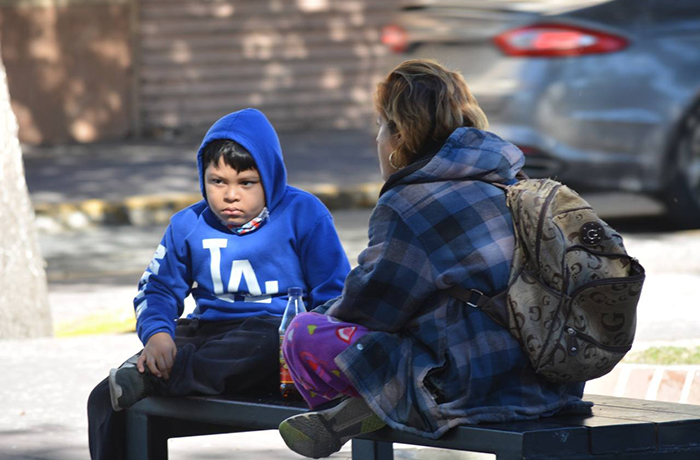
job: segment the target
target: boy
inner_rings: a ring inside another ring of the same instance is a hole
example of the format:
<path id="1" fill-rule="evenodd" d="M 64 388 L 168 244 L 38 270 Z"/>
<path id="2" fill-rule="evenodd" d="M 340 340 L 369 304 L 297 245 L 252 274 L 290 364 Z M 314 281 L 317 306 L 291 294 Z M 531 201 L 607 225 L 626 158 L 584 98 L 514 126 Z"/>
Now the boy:
<path id="1" fill-rule="evenodd" d="M 277 331 L 287 300 L 287 289 L 295 285 L 304 288 L 309 310 L 340 294 L 349 265 L 327 209 L 312 195 L 287 185 L 280 145 L 274 129 L 262 113 L 252 108 L 226 115 L 214 124 L 205 136 L 197 156 L 201 188 L 204 200 L 175 214 L 150 265 L 141 279 L 134 303 L 139 337 L 146 347 L 115 370 L 92 392 L 88 405 L 91 456 L 95 458 L 122 458 L 124 419 L 122 410 L 151 395 L 219 394 L 252 391 L 276 391 L 279 384 L 279 340 Z M 183 312 L 183 301 L 191 293 L 197 308 L 185 319 L 176 320 Z M 106 405 L 108 391 L 111 407 Z"/>

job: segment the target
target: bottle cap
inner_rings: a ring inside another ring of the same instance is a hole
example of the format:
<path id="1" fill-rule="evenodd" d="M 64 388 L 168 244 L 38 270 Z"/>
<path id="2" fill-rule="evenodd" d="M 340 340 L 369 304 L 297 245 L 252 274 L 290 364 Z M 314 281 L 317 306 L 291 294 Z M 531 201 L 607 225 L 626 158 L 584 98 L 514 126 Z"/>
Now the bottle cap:
<path id="1" fill-rule="evenodd" d="M 289 288 L 288 289 L 288 295 L 291 296 L 302 296 L 303 291 L 301 287 L 291 287 Z"/>

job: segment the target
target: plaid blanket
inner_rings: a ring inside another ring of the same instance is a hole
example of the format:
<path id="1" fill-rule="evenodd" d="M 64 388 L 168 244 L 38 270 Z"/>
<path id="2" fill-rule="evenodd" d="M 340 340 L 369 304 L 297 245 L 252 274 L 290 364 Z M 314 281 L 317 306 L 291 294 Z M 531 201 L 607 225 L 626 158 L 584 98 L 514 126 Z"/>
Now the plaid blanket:
<path id="1" fill-rule="evenodd" d="M 525 162 L 520 150 L 491 133 L 470 128 L 458 128 L 448 139 L 438 153 L 399 172 L 390 178 L 370 219 L 368 247 L 359 256 L 359 265 L 349 274 L 341 297 L 330 301 L 318 310 L 344 321 L 360 324 L 373 331 L 337 357 L 336 363 L 376 413 L 392 428 L 436 439 L 455 425 L 531 419 L 553 414 L 565 406 L 587 406 L 580 399 L 584 384 L 553 384 L 536 376 L 519 345 L 512 336 L 483 313 L 449 296 L 444 291 L 454 285 L 477 289 L 490 296 L 506 288 L 514 244 L 512 223 L 502 190 L 478 179 L 510 183 Z"/>

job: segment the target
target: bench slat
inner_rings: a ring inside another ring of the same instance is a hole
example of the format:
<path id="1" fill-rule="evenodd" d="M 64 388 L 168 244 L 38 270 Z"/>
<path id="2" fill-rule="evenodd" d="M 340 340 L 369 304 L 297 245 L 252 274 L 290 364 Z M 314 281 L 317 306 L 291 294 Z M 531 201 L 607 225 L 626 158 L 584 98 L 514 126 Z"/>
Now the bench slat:
<path id="1" fill-rule="evenodd" d="M 353 444 L 353 459 L 385 460 L 393 457 L 392 443 L 398 443 L 477 452 L 496 453 L 498 459 L 547 459 L 567 457 L 573 460 L 588 458 L 597 460 L 618 459 L 699 459 L 700 455 L 700 407 L 678 404 L 591 395 L 586 395 L 585 399 L 594 401 L 593 415 L 569 415 L 503 424 L 486 424 L 456 427 L 437 441 L 385 428 L 358 438 Z M 161 455 L 168 438 L 201 434 L 274 429 L 286 418 L 307 411 L 303 402 L 286 402 L 278 399 L 206 397 L 177 398 L 155 397 L 141 401 L 128 411 L 129 420 L 135 420 L 151 438 L 133 459 L 159 458 L 144 452 L 155 452 Z M 133 441 L 145 442 L 143 437 L 133 433 Z"/>
<path id="2" fill-rule="evenodd" d="M 266 401 L 241 399 L 239 400 L 197 397 L 180 398 L 158 397 L 151 397 L 138 402 L 131 410 L 153 416 L 212 423 L 244 428 L 250 431 L 270 429 L 276 429 L 285 418 L 308 411 L 300 404 L 285 404 L 281 401 L 274 405 Z"/>
<path id="3" fill-rule="evenodd" d="M 625 409 L 634 409 L 642 411 L 646 411 L 652 414 L 661 414 L 665 413 L 676 414 L 683 414 L 700 419 L 700 405 L 685 404 L 637 399 L 617 397 L 602 395 L 590 395 L 586 394 L 583 399 L 594 401 L 597 406 L 615 407 Z"/>

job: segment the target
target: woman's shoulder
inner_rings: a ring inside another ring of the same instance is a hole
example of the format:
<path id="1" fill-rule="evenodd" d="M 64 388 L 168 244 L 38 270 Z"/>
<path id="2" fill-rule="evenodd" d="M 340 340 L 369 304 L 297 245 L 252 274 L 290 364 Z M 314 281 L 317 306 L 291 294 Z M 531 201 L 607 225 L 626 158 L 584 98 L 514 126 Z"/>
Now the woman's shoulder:
<path id="1" fill-rule="evenodd" d="M 475 204 L 480 201 L 491 200 L 498 203 L 505 202 L 505 195 L 500 189 L 484 181 L 478 180 L 462 179 L 464 180 L 449 180 L 402 184 L 394 187 L 382 195 L 378 201 L 378 205 L 385 206 L 394 210 L 400 214 L 409 213 L 420 208 L 431 208 L 431 212 L 440 214 L 437 208 L 442 205 L 445 213 L 452 213 L 463 208 L 465 204 Z"/>
<path id="2" fill-rule="evenodd" d="M 449 181 L 402 185 L 391 189 L 379 199 L 377 206 L 391 211 L 380 213 L 387 219 L 402 219 L 416 234 L 422 234 L 431 227 L 445 226 L 458 224 L 463 231 L 470 233 L 479 229 L 487 230 L 482 224 L 487 221 L 496 222 L 496 217 L 501 216 L 500 220 L 506 226 L 510 226 L 510 218 L 504 194 L 500 189 L 486 182 L 471 181 Z"/>

